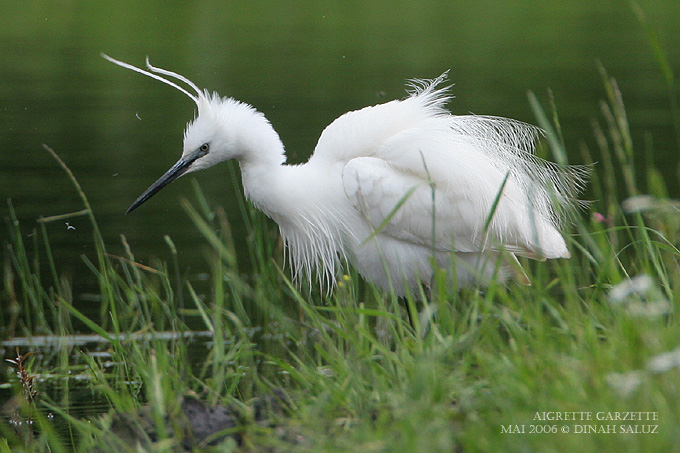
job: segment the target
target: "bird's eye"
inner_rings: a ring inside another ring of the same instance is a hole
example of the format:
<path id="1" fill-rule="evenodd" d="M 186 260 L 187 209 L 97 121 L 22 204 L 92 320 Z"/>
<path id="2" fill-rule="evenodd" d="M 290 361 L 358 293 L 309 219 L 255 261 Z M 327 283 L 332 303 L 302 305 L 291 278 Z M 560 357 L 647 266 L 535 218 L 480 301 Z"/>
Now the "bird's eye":
<path id="1" fill-rule="evenodd" d="M 204 143 L 199 147 L 199 151 L 203 154 L 207 154 L 209 150 L 210 146 L 209 143 Z"/>

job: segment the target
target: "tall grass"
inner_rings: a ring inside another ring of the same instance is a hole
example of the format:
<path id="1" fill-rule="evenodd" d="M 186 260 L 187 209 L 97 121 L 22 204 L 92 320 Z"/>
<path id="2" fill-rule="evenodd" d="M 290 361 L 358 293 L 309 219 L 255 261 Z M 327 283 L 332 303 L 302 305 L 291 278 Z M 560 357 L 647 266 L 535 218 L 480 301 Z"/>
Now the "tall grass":
<path id="1" fill-rule="evenodd" d="M 62 338 L 74 334 L 74 320 L 105 339 L 110 360 L 90 356 L 67 342 L 55 348 L 57 360 L 49 354 L 30 357 L 31 373 L 67 375 L 77 366 L 83 364 L 89 388 L 106 399 L 109 412 L 89 420 L 71 414 L 68 389 L 74 384 L 66 378 L 58 398 L 43 394 L 34 401 L 22 401 L 22 410 L 40 426 L 32 435 L 17 434 L 5 426 L 6 451 L 64 451 L 74 445 L 81 450 L 124 451 L 133 448 L 150 451 L 173 451 L 190 444 L 181 397 L 197 396 L 210 404 L 231 408 L 237 413 L 238 425 L 224 432 L 238 438 L 223 437 L 216 449 L 254 451 L 472 451 L 673 451 L 680 436 L 680 325 L 674 313 L 680 301 L 680 214 L 677 201 L 669 200 L 658 172 L 650 167 L 640 176 L 632 164 L 637 148 L 631 138 L 622 98 L 614 80 L 601 70 L 607 98 L 602 105 L 602 120 L 594 123 L 598 160 L 590 188 L 593 201 L 567 234 L 572 260 L 522 263 L 533 286 L 492 284 L 486 288 L 448 293 L 444 284 L 423 303 L 383 294 L 347 269 L 331 297 L 295 287 L 282 267 L 281 248 L 268 220 L 241 200 L 241 211 L 252 233 L 247 242 L 254 277 L 245 277 L 236 256 L 228 220 L 220 207 L 213 208 L 197 187 L 195 199 L 182 205 L 212 250 L 210 291 L 202 294 L 188 282 L 177 285 L 177 274 L 162 263 L 149 267 L 138 264 L 124 237 L 125 257 L 108 255 L 87 198 L 66 166 L 48 149 L 67 173 L 82 200 L 92 226 L 95 257 L 84 258 L 84 265 L 99 283 L 102 310 L 95 320 L 75 309 L 71 290 L 51 258 L 49 239 L 43 227 L 30 245 L 11 208 L 4 274 L 3 319 L 6 335 L 46 333 Z M 541 126 L 549 132 L 546 145 L 560 162 L 567 158 L 555 107 L 546 112 L 534 94 L 529 97 Z M 274 391 L 287 394 L 287 408 L 264 422 L 255 416 L 257 402 Z M 162 340 L 154 334 L 163 330 L 180 334 L 199 330 L 212 332 L 209 349 L 182 339 Z M 597 421 L 598 412 L 642 412 L 656 413 L 654 421 Z M 540 413 L 585 412 L 595 419 L 590 421 L 545 421 Z M 584 427 L 615 425 L 616 434 L 586 434 L 575 432 Z M 657 434 L 621 434 L 627 426 L 656 425 Z M 47 411 L 65 419 L 68 434 L 54 432 Z M 641 196 L 640 178 L 652 192 Z M 591 151 L 583 148 L 584 160 L 593 163 Z M 624 196 L 616 194 L 622 179 Z M 50 272 L 43 272 L 39 263 L 46 263 Z M 530 434 L 535 427 L 549 432 Z M 206 442 L 193 448 L 209 449 Z M 197 361 L 196 348 L 203 352 Z"/>

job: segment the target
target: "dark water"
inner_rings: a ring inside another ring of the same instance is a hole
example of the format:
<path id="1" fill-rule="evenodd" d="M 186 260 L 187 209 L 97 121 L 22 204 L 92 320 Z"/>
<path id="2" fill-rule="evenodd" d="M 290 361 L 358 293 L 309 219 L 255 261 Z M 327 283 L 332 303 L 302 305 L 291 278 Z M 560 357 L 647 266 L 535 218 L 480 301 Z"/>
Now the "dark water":
<path id="1" fill-rule="evenodd" d="M 124 233 L 140 261 L 148 262 L 152 255 L 168 261 L 171 256 L 162 236 L 171 235 L 179 251 L 180 267 L 189 274 L 205 268 L 200 236 L 178 203 L 180 196 L 192 197 L 191 177 L 199 180 L 209 199 L 229 209 L 236 194 L 225 165 L 176 181 L 131 216 L 122 215 L 131 202 L 179 157 L 184 124 L 193 117 L 193 104 L 172 88 L 109 64 L 100 57 L 100 51 L 140 66 L 148 54 L 154 64 L 182 73 L 202 87 L 249 102 L 266 114 L 282 137 L 292 162 L 304 161 L 311 152 L 322 129 L 343 112 L 403 96 L 405 78 L 437 76 L 449 68 L 456 98 L 450 105 L 452 112 L 500 115 L 535 123 L 525 94 L 532 89 L 547 105 L 547 88 L 553 89 L 566 138 L 575 163 L 580 161 L 580 144 L 596 149 L 589 122 L 600 115 L 598 101 L 605 96 L 596 64 L 598 59 L 620 83 L 639 153 L 644 153 L 644 134 L 649 131 L 654 139 L 654 161 L 663 169 L 674 196 L 678 196 L 677 170 L 678 150 L 668 106 L 668 94 L 644 31 L 626 1 L 508 1 L 418 2 L 397 1 L 237 2 L 203 1 L 181 3 L 153 2 L 2 2 L 0 35 L 0 216 L 7 216 L 6 199 L 10 198 L 28 234 L 39 217 L 78 211 L 83 207 L 69 180 L 40 144 L 48 144 L 65 160 L 86 192 L 111 253 L 122 254 L 119 236 Z M 47 225 L 59 270 L 73 277 L 76 294 L 86 291 L 89 277 L 79 255 L 93 253 L 87 218 L 80 217 Z M 657 28 L 672 65 L 680 61 L 680 8 L 675 0 L 640 2 L 651 23 Z M 237 238 L 246 234 L 236 210 L 231 214 Z"/>

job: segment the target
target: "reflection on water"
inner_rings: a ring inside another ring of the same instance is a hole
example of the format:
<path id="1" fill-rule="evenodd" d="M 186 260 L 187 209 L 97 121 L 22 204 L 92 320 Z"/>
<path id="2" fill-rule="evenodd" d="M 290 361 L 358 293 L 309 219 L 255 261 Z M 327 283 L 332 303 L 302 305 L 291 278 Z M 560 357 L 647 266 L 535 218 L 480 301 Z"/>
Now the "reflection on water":
<path id="1" fill-rule="evenodd" d="M 598 100 L 605 96 L 595 63 L 599 59 L 621 86 L 642 164 L 653 158 L 663 170 L 673 192 L 677 194 L 677 150 L 665 88 L 643 29 L 624 3 L 519 1 L 487 2 L 430 2 L 426 4 L 398 1 L 380 5 L 373 2 L 287 2 L 275 11 L 270 6 L 201 1 L 167 7 L 165 3 L 99 2 L 96 7 L 82 2 L 26 5 L 19 3 L 5 5 L 5 17 L 13 17 L 0 28 L 0 92 L 3 132 L 0 136 L 0 194 L 11 199 L 32 245 L 36 218 L 80 211 L 83 205 L 67 178 L 41 146 L 44 142 L 58 152 L 78 178 L 91 203 L 110 253 L 124 255 L 119 235 L 124 234 L 138 260 L 149 265 L 153 256 L 169 262 L 171 255 L 163 236 L 169 235 L 178 249 L 179 273 L 195 281 L 205 268 L 200 236 L 180 206 L 179 197 L 193 197 L 190 181 L 178 181 L 132 215 L 122 215 L 131 202 L 178 158 L 184 124 L 193 117 L 193 106 L 180 94 L 166 86 L 112 65 L 98 56 L 101 51 L 139 66 L 147 54 L 155 64 L 180 72 L 204 87 L 248 101 L 266 114 L 282 137 L 292 162 L 305 161 L 324 126 L 346 111 L 403 96 L 405 78 L 435 76 L 448 69 L 455 85 L 452 112 L 508 116 L 535 123 L 525 95 L 531 89 L 547 104 L 547 87 L 554 93 L 565 137 L 574 162 L 581 162 L 580 145 L 595 148 L 589 121 L 599 115 Z M 47 226 L 55 261 L 79 295 L 93 289 L 92 279 L 79 256 L 93 254 L 90 227 L 85 216 L 50 222 Z M 241 195 L 225 164 L 197 176 L 210 202 L 227 208 L 237 243 L 247 236 L 234 198 Z M 673 0 L 646 2 L 643 9 L 658 29 L 671 63 L 679 61 L 680 11 Z M 649 155 L 645 133 L 652 132 L 654 155 Z M 80 308 L 97 305 L 77 299 Z"/>
<path id="2" fill-rule="evenodd" d="M 91 344 L 107 343 L 110 341 L 164 341 L 197 338 L 212 338 L 215 332 L 207 331 L 188 331 L 186 332 L 156 332 L 142 333 L 138 332 L 124 333 L 110 333 L 105 337 L 101 335 L 93 334 L 84 334 L 64 336 L 50 335 L 38 335 L 27 337 L 14 337 L 0 342 L 0 346 L 7 347 L 19 347 L 40 348 L 64 346 L 62 347 L 84 346 Z"/>
<path id="3" fill-rule="evenodd" d="M 8 384 L 0 385 L 0 435 L 17 437 L 30 447 L 34 435 L 47 423 L 65 446 L 77 446 L 79 439 L 73 437 L 69 421 L 61 411 L 76 420 L 92 420 L 105 414 L 111 416 L 112 432 L 131 445 L 153 434 L 154 423 L 148 406 L 125 414 L 111 414 L 111 391 L 123 395 L 129 389 L 144 404 L 144 393 L 140 391 L 142 381 L 120 379 L 128 365 L 114 359 L 112 340 L 133 348 L 155 348 L 159 342 L 180 342 L 186 349 L 187 362 L 197 377 L 206 365 L 206 360 L 214 346 L 215 332 L 209 331 L 168 332 L 109 333 L 105 335 L 49 335 L 14 338 L 0 342 L 7 355 L 14 350 L 17 358 L 6 360 L 0 367 L 10 379 Z M 236 425 L 239 419 L 238 408 L 220 405 L 210 406 L 195 395 L 176 395 L 186 418 L 181 418 L 197 439 L 207 438 L 211 434 Z M 242 329 L 248 340 L 263 346 L 263 351 L 281 344 L 295 348 L 283 334 L 264 333 L 261 327 Z M 273 402 L 278 407 L 288 402 L 285 395 L 274 390 L 273 394 L 261 396 L 253 402 L 257 417 L 267 418 Z M 266 360 L 256 362 L 261 373 L 273 372 L 280 373 L 279 367 Z M 243 338 L 227 337 L 220 340 L 229 348 Z M 247 366 L 230 362 L 236 369 L 245 374 Z M 53 401 L 60 411 L 49 410 Z M 63 368 L 64 355 L 68 358 L 68 366 Z M 169 421 L 173 419 L 178 414 L 168 414 Z M 31 392 L 26 393 L 27 382 Z M 211 423 L 205 422 L 212 416 Z M 141 422 L 143 426 L 135 428 Z"/>

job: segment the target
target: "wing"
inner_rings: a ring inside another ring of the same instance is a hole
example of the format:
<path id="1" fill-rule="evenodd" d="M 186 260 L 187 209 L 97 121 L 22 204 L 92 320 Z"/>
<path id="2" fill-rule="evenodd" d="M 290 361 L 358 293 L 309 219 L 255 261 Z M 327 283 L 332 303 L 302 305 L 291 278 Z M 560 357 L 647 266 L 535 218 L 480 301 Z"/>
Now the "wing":
<path id="1" fill-rule="evenodd" d="M 474 209 L 472 205 L 464 200 L 456 204 L 444 203 L 444 193 L 435 185 L 431 185 L 426 177 L 394 166 L 382 159 L 373 157 L 354 158 L 343 168 L 343 183 L 346 194 L 354 206 L 369 222 L 374 229 L 397 239 L 421 245 L 432 246 L 441 251 L 452 251 L 454 243 L 457 251 L 477 251 L 481 248 L 476 245 L 474 222 L 470 222 L 471 218 L 467 213 Z M 438 226 L 450 223 L 451 217 L 457 218 L 454 233 L 450 227 L 446 231 Z"/>
<path id="2" fill-rule="evenodd" d="M 323 161 L 329 163 L 346 163 L 351 159 L 359 157 L 369 157 L 375 155 L 388 140 L 400 133 L 410 129 L 431 118 L 450 115 L 443 105 L 450 99 L 447 88 L 437 88 L 446 78 L 446 73 L 433 80 L 412 80 L 410 96 L 402 100 L 396 100 L 346 113 L 335 120 L 322 132 L 310 161 Z"/>
<path id="3" fill-rule="evenodd" d="M 583 186 L 586 174 L 584 167 L 561 167 L 538 158 L 532 153 L 539 129 L 513 120 L 480 116 L 453 116 L 443 107 L 448 99 L 447 90 L 436 87 L 447 78 L 445 74 L 432 81 L 413 81 L 410 97 L 344 114 L 325 129 L 310 160 L 343 168 L 342 178 L 346 194 L 355 207 L 381 232 L 402 240 L 446 250 L 477 252 L 501 248 L 535 258 L 567 257 L 569 253 L 558 229 L 560 222 L 575 206 L 574 196 Z"/>
<path id="4" fill-rule="evenodd" d="M 391 137 L 369 157 L 360 157 L 349 160 L 343 169 L 343 182 L 346 194 L 353 204 L 367 219 L 375 229 L 398 239 L 445 250 L 464 252 L 478 252 L 503 248 L 514 253 L 535 258 L 569 257 L 564 240 L 557 229 L 559 218 L 552 202 L 566 203 L 571 200 L 569 191 L 575 183 L 574 174 L 536 158 L 530 151 L 538 129 L 514 121 L 489 117 L 445 115 L 430 118 Z"/>

